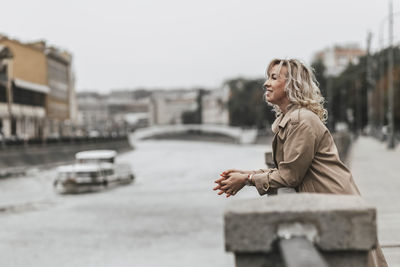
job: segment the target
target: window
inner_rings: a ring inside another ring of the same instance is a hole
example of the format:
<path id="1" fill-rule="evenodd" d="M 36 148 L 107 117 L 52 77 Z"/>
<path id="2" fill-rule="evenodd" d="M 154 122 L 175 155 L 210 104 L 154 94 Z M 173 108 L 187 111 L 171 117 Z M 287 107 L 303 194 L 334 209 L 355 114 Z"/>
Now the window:
<path id="1" fill-rule="evenodd" d="M 7 102 L 6 93 L 6 88 L 5 86 L 0 84 L 0 102 L 4 102 L 5 103 Z"/>
<path id="2" fill-rule="evenodd" d="M 27 105 L 34 106 L 45 107 L 45 94 L 43 93 L 33 91 L 14 86 L 13 89 L 13 102 L 17 104 Z"/>

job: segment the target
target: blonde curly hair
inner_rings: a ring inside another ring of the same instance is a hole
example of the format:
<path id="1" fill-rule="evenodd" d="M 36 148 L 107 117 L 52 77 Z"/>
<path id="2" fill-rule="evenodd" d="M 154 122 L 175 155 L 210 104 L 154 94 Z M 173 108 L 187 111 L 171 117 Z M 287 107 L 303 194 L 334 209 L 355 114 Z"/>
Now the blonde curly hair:
<path id="1" fill-rule="evenodd" d="M 269 76 L 272 69 L 275 65 L 279 65 L 278 70 L 278 74 L 284 65 L 287 69 L 285 89 L 286 94 L 288 97 L 291 104 L 306 108 L 315 113 L 320 118 L 323 123 L 326 123 L 328 115 L 327 111 L 324 107 L 324 99 L 319 88 L 319 84 L 315 77 L 313 70 L 298 59 L 274 59 L 269 64 L 266 71 L 267 78 Z M 272 106 L 277 116 L 282 113 L 279 106 L 267 103 Z"/>

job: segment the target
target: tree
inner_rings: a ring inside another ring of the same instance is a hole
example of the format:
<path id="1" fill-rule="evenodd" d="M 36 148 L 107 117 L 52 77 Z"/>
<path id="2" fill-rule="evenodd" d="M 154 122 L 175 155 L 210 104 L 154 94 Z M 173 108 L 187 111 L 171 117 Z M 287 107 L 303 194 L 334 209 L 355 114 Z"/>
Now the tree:
<path id="1" fill-rule="evenodd" d="M 230 98 L 228 104 L 229 108 L 230 122 L 231 126 L 252 127 L 257 127 L 258 129 L 262 129 L 270 125 L 275 120 L 275 116 L 264 100 L 264 91 L 263 87 L 264 79 L 248 79 L 238 78 L 227 81 L 226 83 L 230 89 Z"/>
<path id="2" fill-rule="evenodd" d="M 349 64 L 344 71 L 336 77 L 332 77 L 331 89 L 329 97 L 331 100 L 332 109 L 329 118 L 334 124 L 338 122 L 346 122 L 353 131 L 358 131 L 364 129 L 367 125 L 374 126 L 383 125 L 387 123 L 386 113 L 387 99 L 387 60 L 387 49 L 375 53 L 371 57 L 373 86 L 372 87 L 372 96 L 371 103 L 368 103 L 367 92 L 369 86 L 366 79 L 366 56 L 360 58 L 358 64 Z M 394 101 L 395 105 L 394 109 L 395 113 L 395 124 L 399 126 L 400 120 L 400 63 L 400 52 L 399 48 L 394 48 L 394 79 L 395 97 Z M 317 69 L 321 67 L 316 62 L 314 66 L 318 78 L 318 73 Z M 323 85 L 324 77 L 320 78 L 321 88 L 323 92 Z M 368 117 L 372 120 L 368 122 Z M 384 122 L 380 122 L 383 118 Z"/>
<path id="3" fill-rule="evenodd" d="M 325 74 L 326 70 L 326 66 L 324 64 L 322 60 L 318 59 L 316 61 L 312 62 L 311 66 L 314 70 L 316 79 L 318 81 L 321 92 L 325 99 L 327 98 L 327 78 Z"/>

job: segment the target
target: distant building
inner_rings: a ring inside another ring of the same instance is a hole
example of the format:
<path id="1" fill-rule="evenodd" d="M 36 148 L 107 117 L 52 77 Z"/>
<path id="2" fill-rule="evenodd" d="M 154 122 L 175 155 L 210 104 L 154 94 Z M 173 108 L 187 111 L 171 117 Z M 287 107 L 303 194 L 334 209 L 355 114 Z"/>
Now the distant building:
<path id="1" fill-rule="evenodd" d="M 151 98 L 150 123 L 152 125 L 160 125 L 181 124 L 183 123 L 182 119 L 182 115 L 186 112 L 192 112 L 197 110 L 198 106 L 197 100 L 198 94 L 197 90 L 167 90 L 163 91 L 154 91 Z"/>
<path id="2" fill-rule="evenodd" d="M 32 138 L 44 137 L 44 125 L 46 113 L 46 98 L 50 90 L 47 79 L 47 61 L 46 56 L 42 50 L 28 44 L 24 44 L 18 41 L 9 39 L 6 36 L 0 35 L 0 44 L 8 48 L 13 53 L 13 58 L 8 66 L 9 70 L 7 80 L 11 80 L 11 115 L 7 110 L 7 103 L 0 100 L 0 116 L 2 131 L 5 137 Z M 4 85 L 1 90 L 4 91 Z"/>
<path id="3" fill-rule="evenodd" d="M 44 41 L 40 41 L 29 43 L 22 43 L 16 40 L 12 40 L 4 36 L 0 35 L 0 44 L 5 46 L 11 50 L 14 56 L 11 65 L 12 70 L 10 73 L 12 97 L 11 114 L 12 119 L 11 123 L 2 123 L 6 137 L 13 136 L 20 138 L 45 138 L 51 136 L 55 137 L 72 134 L 72 125 L 75 121 L 76 113 L 75 97 L 74 81 L 72 69 L 72 56 L 68 52 L 60 50 L 54 47 L 48 47 Z M 7 121 L 10 115 L 6 116 L 0 115 L 3 121 Z"/>
<path id="4" fill-rule="evenodd" d="M 209 91 L 207 94 L 203 95 L 202 102 L 202 124 L 212 124 L 229 125 L 229 115 L 228 104 L 230 91 L 229 87 L 226 85 L 221 88 Z"/>
<path id="5" fill-rule="evenodd" d="M 97 135 L 101 134 L 110 133 L 113 131 L 113 125 L 108 112 L 107 103 L 107 97 L 108 96 L 93 92 L 80 92 L 77 94 L 78 112 L 78 134 L 86 136 L 89 135 Z"/>
<path id="6" fill-rule="evenodd" d="M 71 89 L 69 93 L 69 118 L 72 125 L 77 125 L 78 121 L 78 108 L 77 95 L 75 85 L 76 78 L 75 77 L 75 73 L 72 67 L 73 66 L 70 66 L 69 71 L 70 71 L 71 87 L 70 86 Z"/>
<path id="7" fill-rule="evenodd" d="M 110 115 L 113 116 L 120 114 L 133 113 L 145 113 L 149 111 L 149 107 L 150 91 L 147 95 L 139 96 L 135 91 L 123 90 L 125 91 L 113 91 L 109 94 L 107 98 L 108 108 Z"/>
<path id="8" fill-rule="evenodd" d="M 146 90 L 119 90 L 117 91 L 112 91 L 108 96 L 107 103 L 109 114 L 111 119 L 116 122 L 120 125 L 124 125 L 126 131 L 132 131 L 138 128 L 146 127 L 149 125 L 150 99 L 151 92 Z"/>
<path id="9" fill-rule="evenodd" d="M 337 45 L 316 53 L 314 56 L 314 60 L 321 60 L 324 64 L 326 68 L 326 75 L 331 76 L 338 76 L 350 63 L 354 64 L 358 64 L 360 57 L 366 55 L 366 51 L 362 49 L 356 44 L 348 44 L 346 45 Z"/>
<path id="10" fill-rule="evenodd" d="M 72 131 L 71 126 L 73 122 L 71 114 L 72 112 L 70 102 L 73 101 L 70 94 L 74 94 L 74 83 L 72 77 L 71 64 L 72 66 L 72 57 L 68 52 L 62 51 L 52 47 L 48 48 L 45 48 L 45 53 L 47 57 L 48 75 L 48 82 L 50 89 L 47 99 L 46 107 L 47 109 L 47 120 L 48 124 L 47 131 L 47 135 L 71 135 Z"/>
<path id="11" fill-rule="evenodd" d="M 150 96 L 151 92 L 143 90 L 137 90 L 133 91 L 129 90 L 119 90 L 106 94 L 101 94 L 93 92 L 82 92 L 78 93 L 78 100 L 79 110 L 78 114 L 80 128 L 82 129 L 81 133 L 84 135 L 88 135 L 96 133 L 103 135 L 116 134 L 124 134 L 135 129 L 149 126 Z"/>
<path id="12" fill-rule="evenodd" d="M 211 90 L 198 89 L 193 90 L 118 90 L 104 95 L 93 92 L 82 92 L 78 93 L 79 114 L 79 123 L 82 135 L 99 134 L 109 134 L 113 132 L 120 134 L 133 131 L 139 128 L 155 125 L 170 125 L 188 123 L 198 123 L 228 125 L 229 121 L 228 103 L 230 90 L 227 85 L 219 89 Z"/>

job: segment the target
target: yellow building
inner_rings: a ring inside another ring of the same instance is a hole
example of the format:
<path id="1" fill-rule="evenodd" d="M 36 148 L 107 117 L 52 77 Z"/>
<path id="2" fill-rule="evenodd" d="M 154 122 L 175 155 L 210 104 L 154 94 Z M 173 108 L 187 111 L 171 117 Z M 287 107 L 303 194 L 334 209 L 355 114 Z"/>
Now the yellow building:
<path id="1" fill-rule="evenodd" d="M 47 80 L 47 63 L 46 56 L 41 50 L 30 45 L 24 44 L 18 41 L 9 39 L 7 37 L 0 35 L 0 44 L 8 48 L 14 56 L 7 66 L 7 79 L 11 80 L 11 93 L 10 97 L 11 106 L 9 110 L 4 107 L 8 104 L 0 101 L 0 116 L 2 131 L 5 137 L 13 136 L 24 139 L 39 137 L 43 136 L 43 128 L 46 111 L 46 97 L 50 90 Z"/>
<path id="2" fill-rule="evenodd" d="M 48 47 L 44 41 L 40 41 L 32 43 L 22 43 L 18 41 L 9 39 L 5 36 L 0 35 L 0 45 L 7 47 L 13 53 L 13 58 L 8 66 L 7 79 L 11 79 L 11 99 L 0 96 L 0 127 L 6 137 L 15 136 L 19 138 L 37 138 L 56 137 L 66 135 L 71 135 L 71 125 L 74 121 L 75 108 L 75 100 L 73 76 L 71 69 L 72 57 L 68 52 L 52 47 Z M 0 83 L 0 92 L 5 92 L 4 83 Z M 12 103 L 11 108 L 7 108 L 7 100 Z"/>

